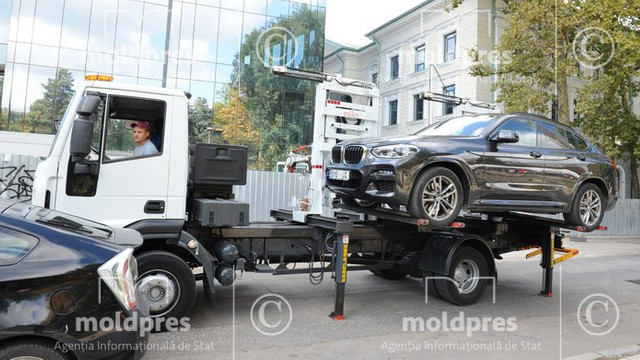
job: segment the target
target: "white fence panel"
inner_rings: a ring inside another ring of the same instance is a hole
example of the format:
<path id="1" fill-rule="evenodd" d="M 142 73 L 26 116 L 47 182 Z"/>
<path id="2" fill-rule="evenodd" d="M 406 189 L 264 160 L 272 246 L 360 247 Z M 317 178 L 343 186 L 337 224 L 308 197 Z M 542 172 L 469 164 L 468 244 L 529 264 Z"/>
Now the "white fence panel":
<path id="1" fill-rule="evenodd" d="M 242 202 L 250 203 L 250 222 L 256 222 L 269 221 L 273 220 L 270 216 L 270 211 L 276 209 L 292 210 L 295 204 L 295 199 L 300 199 L 308 194 L 308 181 L 302 175 L 289 173 L 282 173 L 262 171 L 253 171 L 249 170 L 247 176 L 247 184 L 244 186 L 234 186 L 235 200 Z"/>

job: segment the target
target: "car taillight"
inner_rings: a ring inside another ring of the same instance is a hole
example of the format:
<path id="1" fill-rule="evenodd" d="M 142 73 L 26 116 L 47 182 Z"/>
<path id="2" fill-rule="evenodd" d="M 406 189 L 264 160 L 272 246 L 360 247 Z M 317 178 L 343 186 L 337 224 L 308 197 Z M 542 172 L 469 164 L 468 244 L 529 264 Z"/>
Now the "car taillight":
<path id="1" fill-rule="evenodd" d="M 136 293 L 137 265 L 136 259 L 133 255 L 133 248 L 127 248 L 110 259 L 97 269 L 100 277 L 114 294 L 120 303 L 128 310 L 133 309 L 137 304 Z"/>
<path id="2" fill-rule="evenodd" d="M 610 158 L 609 163 L 613 168 L 615 170 L 617 169 L 617 165 L 615 161 L 612 158 L 611 160 Z"/>

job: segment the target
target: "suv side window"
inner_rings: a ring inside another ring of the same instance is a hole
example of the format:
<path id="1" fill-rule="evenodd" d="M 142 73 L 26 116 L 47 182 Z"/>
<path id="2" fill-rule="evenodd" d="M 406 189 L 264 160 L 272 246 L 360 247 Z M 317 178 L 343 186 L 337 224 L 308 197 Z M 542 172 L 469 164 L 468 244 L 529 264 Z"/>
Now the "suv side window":
<path id="1" fill-rule="evenodd" d="M 586 151 L 589 147 L 588 143 L 577 134 L 573 132 L 567 132 L 569 142 L 574 150 L 581 151 Z"/>
<path id="2" fill-rule="evenodd" d="M 32 236 L 0 226 L 0 266 L 4 266 L 16 264 L 24 258 L 38 243 L 38 239 Z"/>
<path id="3" fill-rule="evenodd" d="M 570 138 L 571 134 L 564 129 L 549 123 L 544 122 L 540 122 L 541 130 L 543 134 L 543 138 L 542 147 L 549 149 L 568 149 L 573 150 L 574 148 L 570 142 Z"/>
<path id="4" fill-rule="evenodd" d="M 509 145 L 523 146 L 530 147 L 537 147 L 537 138 L 536 123 L 534 120 L 518 118 L 509 120 L 497 130 L 509 130 L 513 131 L 518 134 L 519 138 L 518 142 L 510 144 Z"/>

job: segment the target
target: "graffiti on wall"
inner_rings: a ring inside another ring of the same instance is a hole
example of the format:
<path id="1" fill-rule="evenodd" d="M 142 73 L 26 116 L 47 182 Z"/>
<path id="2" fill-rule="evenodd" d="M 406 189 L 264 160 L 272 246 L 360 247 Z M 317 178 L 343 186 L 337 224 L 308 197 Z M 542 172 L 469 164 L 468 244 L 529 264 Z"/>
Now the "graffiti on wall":
<path id="1" fill-rule="evenodd" d="M 3 198 L 25 200 L 30 200 L 32 195 L 33 175 L 36 169 L 28 169 L 27 165 L 21 164 L 23 165 L 8 165 L 0 166 L 0 197 Z"/>

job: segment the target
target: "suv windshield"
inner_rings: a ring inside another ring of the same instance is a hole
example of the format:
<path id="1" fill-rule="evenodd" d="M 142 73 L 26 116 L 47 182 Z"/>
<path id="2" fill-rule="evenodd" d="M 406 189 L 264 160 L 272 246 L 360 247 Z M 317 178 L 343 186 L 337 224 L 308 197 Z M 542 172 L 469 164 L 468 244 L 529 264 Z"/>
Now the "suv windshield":
<path id="1" fill-rule="evenodd" d="M 483 133 L 485 129 L 498 119 L 498 115 L 475 115 L 473 116 L 465 116 L 457 117 L 441 121 L 431 125 L 417 132 L 415 135 L 432 136 L 452 136 L 471 137 L 478 136 Z"/>

